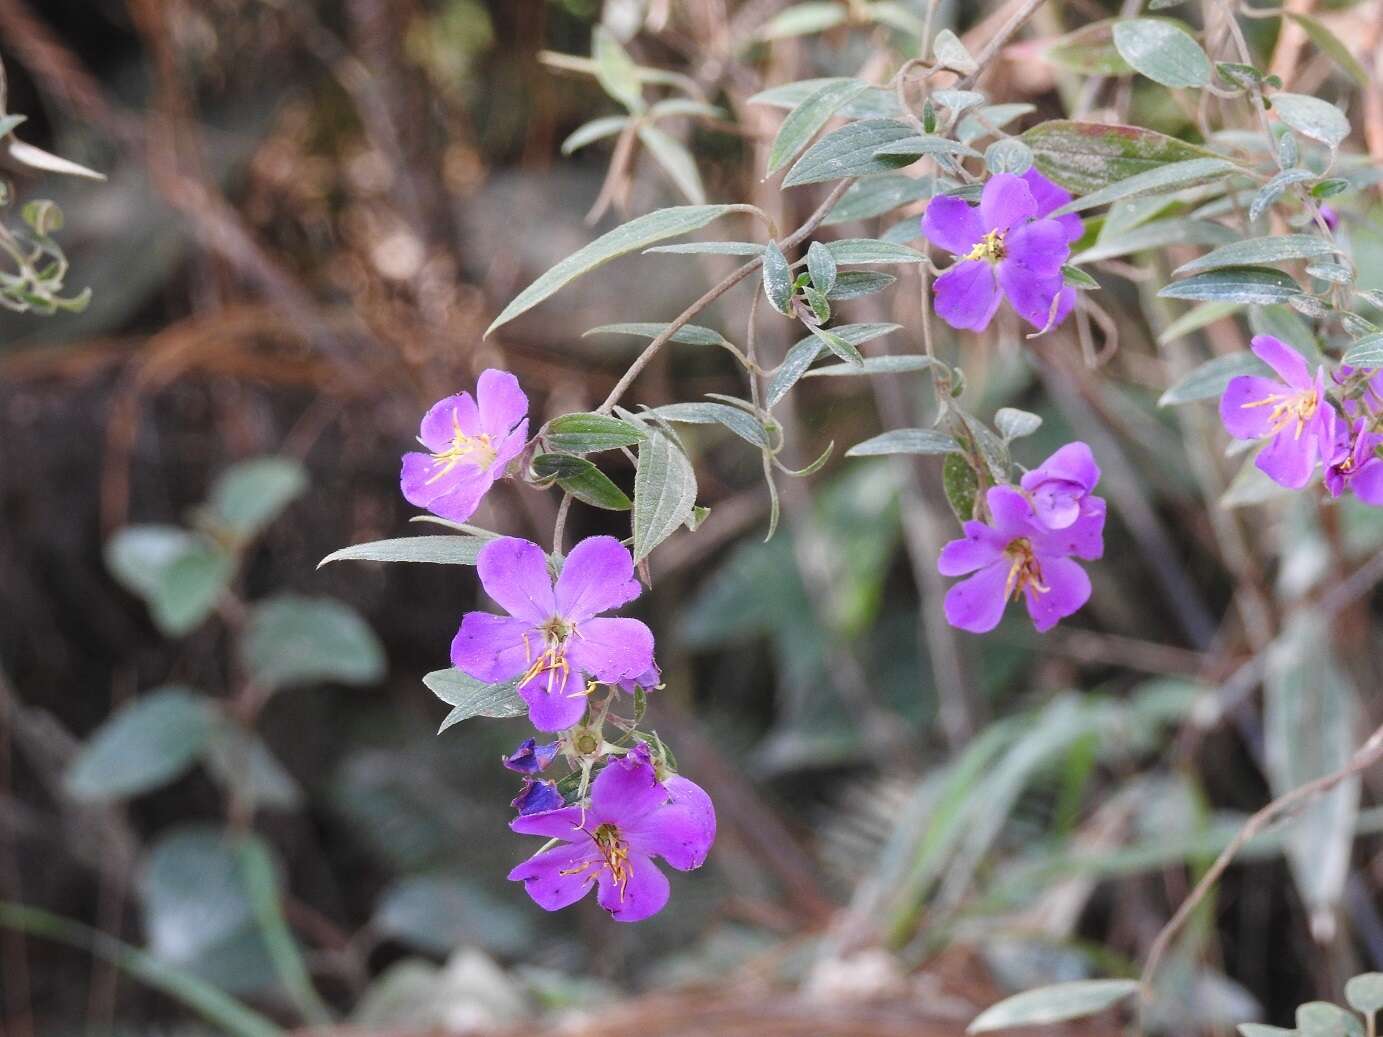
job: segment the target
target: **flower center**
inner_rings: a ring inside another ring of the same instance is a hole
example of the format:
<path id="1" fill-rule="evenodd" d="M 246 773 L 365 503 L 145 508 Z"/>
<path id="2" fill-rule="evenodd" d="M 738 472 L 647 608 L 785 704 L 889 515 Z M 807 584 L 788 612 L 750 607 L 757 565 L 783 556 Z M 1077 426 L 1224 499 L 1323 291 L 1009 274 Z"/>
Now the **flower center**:
<path id="1" fill-rule="evenodd" d="M 554 615 L 539 627 L 544 639 L 544 647 L 535 657 L 527 634 L 524 638 L 526 657 L 530 665 L 520 678 L 520 684 L 525 684 L 542 674 L 547 673 L 547 694 L 564 691 L 571 669 L 565 657 L 565 644 L 576 632 L 576 627 L 560 617 Z"/>
<path id="2" fill-rule="evenodd" d="M 1005 586 L 1005 598 L 1016 600 L 1025 589 L 1030 587 L 1036 593 L 1046 593 L 1049 589 L 1042 581 L 1041 568 L 1028 538 L 1018 538 L 1009 543 L 1004 551 L 1011 563 Z"/>
<path id="3" fill-rule="evenodd" d="M 606 823 L 599 826 L 593 835 L 594 842 L 620 891 L 622 900 L 627 884 L 632 877 L 633 869 L 629 857 L 629 848 L 620 836 L 618 828 L 612 824 Z"/>
<path id="4" fill-rule="evenodd" d="M 453 438 L 451 443 L 445 450 L 431 454 L 436 470 L 428 480 L 429 484 L 442 478 L 460 464 L 472 464 L 482 469 L 488 468 L 496 460 L 497 453 L 488 434 L 483 434 L 474 437 L 466 435 L 460 428 L 458 416 L 453 412 Z"/>
<path id="5" fill-rule="evenodd" d="M 1300 437 L 1306 425 L 1316 414 L 1320 405 L 1320 395 L 1314 387 L 1309 390 L 1293 393 L 1271 394 L 1260 400 L 1242 405 L 1245 409 L 1266 406 L 1274 407 L 1269 416 L 1272 434 L 1276 434 L 1296 421 L 1295 438 Z"/>
<path id="6" fill-rule="evenodd" d="M 966 260 L 984 260 L 994 263 L 1003 259 L 1005 255 L 1004 240 L 1003 232 L 999 230 L 991 230 L 962 258 Z"/>

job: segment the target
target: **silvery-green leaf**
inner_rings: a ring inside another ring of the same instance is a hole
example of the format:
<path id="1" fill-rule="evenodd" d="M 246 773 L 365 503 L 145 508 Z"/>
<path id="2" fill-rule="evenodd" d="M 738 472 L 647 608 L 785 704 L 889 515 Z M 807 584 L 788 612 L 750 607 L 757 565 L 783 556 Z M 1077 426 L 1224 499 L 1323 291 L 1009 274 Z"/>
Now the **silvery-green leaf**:
<path id="1" fill-rule="evenodd" d="M 845 105 L 870 88 L 868 84 L 856 79 L 843 78 L 826 81 L 813 93 L 794 108 L 785 119 L 771 147 L 766 172 L 771 175 L 791 160 L 826 123 Z"/>
<path id="2" fill-rule="evenodd" d="M 1305 271 L 1308 276 L 1315 279 L 1338 285 L 1348 285 L 1355 279 L 1355 273 L 1352 268 L 1343 263 L 1330 263 L 1314 263 L 1306 266 Z"/>
<path id="3" fill-rule="evenodd" d="M 267 456 L 237 463 L 220 475 L 213 485 L 207 503 L 208 512 L 219 528 L 230 532 L 240 539 L 253 538 L 273 521 L 284 508 L 306 490 L 308 481 L 302 465 L 294 459 L 280 456 Z"/>
<path id="4" fill-rule="evenodd" d="M 371 921 L 372 930 L 405 944 L 442 957 L 450 956 L 458 947 L 478 945 L 492 953 L 520 958 L 531 944 L 534 928 L 529 914 L 494 897 L 481 887 L 447 875 L 425 874 L 405 877 L 391 884 L 381 895 Z"/>
<path id="5" fill-rule="evenodd" d="M 864 8 L 864 14 L 877 23 L 886 25 L 914 37 L 920 37 L 924 31 L 923 22 L 902 3 L 891 0 L 874 0 Z"/>
<path id="6" fill-rule="evenodd" d="M 888 119 L 866 119 L 846 125 L 828 134 L 810 147 L 789 170 L 781 185 L 785 187 L 817 183 L 848 177 L 863 176 L 892 171 L 915 160 L 915 156 L 897 155 L 875 157 L 875 152 L 893 142 L 915 136 L 911 127 L 899 121 Z"/>
<path id="7" fill-rule="evenodd" d="M 644 250 L 644 254 L 709 254 L 754 256 L 762 253 L 763 245 L 755 242 L 714 241 L 696 241 L 670 245 L 656 246 Z"/>
<path id="8" fill-rule="evenodd" d="M 762 268 L 762 283 L 765 296 L 772 307 L 780 313 L 787 314 L 791 309 L 791 299 L 793 292 L 793 276 L 788 262 L 776 243 L 771 243 L 764 248 Z"/>
<path id="9" fill-rule="evenodd" d="M 996 141 L 989 145 L 984 154 L 985 165 L 990 174 L 1005 173 L 1020 175 L 1026 172 L 1033 164 L 1032 151 L 1019 138 L 1005 138 Z"/>
<path id="10" fill-rule="evenodd" d="M 821 367 L 808 370 L 802 377 L 868 376 L 867 375 L 904 373 L 926 369 L 935 365 L 937 361 L 923 355 L 886 355 L 877 357 L 865 357 L 861 364 L 847 363 L 825 365 Z"/>
<path id="11" fill-rule="evenodd" d="M 1231 379 L 1244 375 L 1266 377 L 1271 375 L 1271 371 L 1256 355 L 1246 350 L 1240 352 L 1214 358 L 1202 364 L 1180 379 L 1163 394 L 1158 402 L 1159 406 L 1167 406 L 1220 397 Z"/>
<path id="12" fill-rule="evenodd" d="M 930 97 L 937 104 L 954 112 L 959 113 L 984 104 L 988 100 L 984 92 L 973 90 L 947 89 L 938 89 L 931 92 Z"/>
<path id="13" fill-rule="evenodd" d="M 209 773 L 223 788 L 233 791 L 244 800 L 264 808 L 292 810 L 302 803 L 302 789 L 261 739 L 256 735 L 228 722 L 216 724 L 214 734 L 204 748 L 203 759 Z"/>
<path id="14" fill-rule="evenodd" d="M 329 563 L 346 560 L 474 565 L 479 552 L 490 538 L 469 535 L 463 536 L 433 535 L 390 539 L 349 546 L 331 553 L 318 562 L 318 569 Z"/>
<path id="15" fill-rule="evenodd" d="M 648 124 L 642 124 L 637 131 L 639 138 L 650 154 L 686 198 L 695 205 L 704 204 L 705 194 L 695 160 L 687 148 L 659 128 Z"/>
<path id="16" fill-rule="evenodd" d="M 1369 88 L 1370 82 L 1368 73 L 1349 48 L 1320 20 L 1308 14 L 1284 10 L 1283 14 L 1301 26 L 1316 46 L 1324 53 L 1360 87 Z"/>
<path id="17" fill-rule="evenodd" d="M 828 349 L 843 360 L 858 366 L 863 364 L 863 357 L 856 346 L 848 340 L 831 330 L 815 327 L 810 329 L 812 335 L 825 344 Z"/>
<path id="18" fill-rule="evenodd" d="M 21 114 L 11 113 L 0 116 L 0 137 L 8 136 L 13 130 L 26 121 L 27 117 Z"/>
<path id="19" fill-rule="evenodd" d="M 718 106 L 686 97 L 672 97 L 656 102 L 648 108 L 648 116 L 654 120 L 672 116 L 697 116 L 714 119 L 722 119 L 727 117 L 726 111 Z"/>
<path id="20" fill-rule="evenodd" d="M 1259 1023 L 1239 1023 L 1236 1028 L 1242 1037 L 1299 1037 L 1296 1030 L 1283 1028 Z"/>
<path id="21" fill-rule="evenodd" d="M 168 636 L 182 636 L 198 626 L 212 613 L 234 574 L 235 564 L 233 556 L 206 538 L 177 527 L 152 525 L 125 527 L 114 534 L 104 550 L 106 563 L 113 576 L 129 590 L 146 600 L 153 622 Z"/>
<path id="22" fill-rule="evenodd" d="M 1257 220 L 1292 184 L 1310 181 L 1318 177 L 1315 172 L 1305 169 L 1289 169 L 1275 175 L 1256 192 L 1249 209 L 1249 220 Z"/>
<path id="23" fill-rule="evenodd" d="M 1171 322 L 1158 336 L 1158 342 L 1164 344 L 1190 334 L 1216 321 L 1230 316 L 1242 309 L 1244 304 L 1228 302 L 1205 302 L 1193 307 Z"/>
<path id="24" fill-rule="evenodd" d="M 959 444 L 949 435 L 936 429 L 922 428 L 901 428 L 888 431 L 857 444 L 846 451 L 847 457 L 905 454 L 938 455 L 953 453 L 960 449 Z"/>
<path id="25" fill-rule="evenodd" d="M 1342 359 L 1342 363 L 1354 367 L 1368 369 L 1376 369 L 1383 366 L 1383 333 L 1375 333 L 1358 340 L 1347 349 Z"/>
<path id="26" fill-rule="evenodd" d="M 3 142 L 13 160 L 23 165 L 46 172 L 82 177 L 105 181 L 105 175 L 74 162 L 52 154 L 39 148 L 21 141 L 11 134 Z"/>
<path id="27" fill-rule="evenodd" d="M 249 675 L 260 687 L 276 689 L 289 686 L 325 682 L 358 685 L 376 682 L 385 674 L 384 650 L 370 627 L 356 611 L 336 599 L 284 594 L 258 602 L 251 608 L 238 652 Z"/>
<path id="28" fill-rule="evenodd" d="M 1347 1003 L 1357 1011 L 1366 1016 L 1383 1011 L 1383 972 L 1371 972 L 1356 976 L 1346 982 L 1344 992 Z"/>
<path id="29" fill-rule="evenodd" d="M 561 451 L 580 454 L 634 446 L 644 441 L 645 433 L 634 425 L 619 418 L 596 413 L 575 413 L 557 417 L 548 422 L 542 433 L 543 439 L 550 448 Z"/>
<path id="30" fill-rule="evenodd" d="M 603 235 L 555 265 L 516 296 L 486 330 L 487 334 L 547 299 L 573 280 L 615 258 L 646 247 L 664 239 L 678 236 L 699 229 L 733 209 L 727 205 L 704 205 L 666 208 L 640 216 Z"/>
<path id="31" fill-rule="evenodd" d="M 786 8 L 765 24 L 754 34 L 757 39 L 765 40 L 778 39 L 815 33 L 844 24 L 849 16 L 846 7 L 840 3 L 809 0 Z"/>
<path id="32" fill-rule="evenodd" d="M 1296 1012 L 1296 1032 L 1302 1037 L 1364 1037 L 1365 1029 L 1358 1017 L 1333 1003 L 1317 1001 L 1300 1005 Z"/>
<path id="33" fill-rule="evenodd" d="M 1003 128 L 1015 119 L 1036 110 L 1034 105 L 1026 103 L 1002 103 L 983 107 L 964 116 L 957 125 L 955 132 L 956 139 L 965 144 L 971 144 L 976 140 Z"/>
<path id="34" fill-rule="evenodd" d="M 1100 286 L 1097 280 L 1087 272 L 1072 264 L 1064 264 L 1061 268 L 1063 283 L 1079 290 L 1097 290 Z"/>
<path id="35" fill-rule="evenodd" d="M 1150 222 L 1112 236 L 1104 230 L 1092 246 L 1072 257 L 1072 265 L 1083 265 L 1146 251 L 1151 251 L 1178 244 L 1217 245 L 1238 239 L 1240 235 L 1221 224 L 1179 217 Z"/>
<path id="36" fill-rule="evenodd" d="M 1176 276 L 1227 267 L 1281 262 L 1336 254 L 1340 250 L 1322 237 L 1304 234 L 1286 234 L 1231 242 L 1221 246 L 1206 254 L 1182 265 L 1172 272 Z"/>
<path id="37" fill-rule="evenodd" d="M 1082 980 L 1055 984 L 1023 992 L 1002 1001 L 983 1012 L 967 1028 L 967 1033 L 979 1033 L 1019 1026 L 1044 1025 L 1094 1015 L 1107 1009 L 1138 991 L 1139 983 L 1133 980 Z"/>
<path id="38" fill-rule="evenodd" d="M 530 464 L 535 479 L 544 483 L 555 482 L 564 490 L 583 502 L 597 508 L 618 511 L 627 510 L 632 506 L 629 497 L 589 460 L 568 454 L 544 453 L 535 456 Z"/>
<path id="39" fill-rule="evenodd" d="M 871 88 L 843 105 L 839 111 L 840 115 L 853 118 L 895 117 L 902 114 L 894 90 L 881 88 Z M 767 89 L 749 97 L 749 103 L 762 104 L 788 109 L 795 108 L 825 84 L 835 80 L 828 78 L 814 78 L 785 84 Z"/>
<path id="40" fill-rule="evenodd" d="M 851 186 L 822 223 L 827 226 L 840 223 L 866 219 L 886 213 L 896 208 L 931 196 L 933 184 L 931 177 L 914 178 L 902 173 L 880 175 L 861 180 Z"/>
<path id="41" fill-rule="evenodd" d="M 643 111 L 642 89 L 637 67 L 628 54 L 611 33 L 603 26 L 598 26 L 594 29 L 592 58 L 595 62 L 595 77 L 607 94 L 622 104 L 634 114 Z"/>
<path id="42" fill-rule="evenodd" d="M 701 424 L 719 424 L 756 447 L 765 448 L 770 446 L 769 437 L 761 422 L 751 414 L 740 408 L 722 403 L 704 402 L 689 402 L 665 405 L 654 408 L 650 412 L 668 421 Z"/>
<path id="43" fill-rule="evenodd" d="M 1244 266 L 1204 272 L 1162 288 L 1157 294 L 1162 297 L 1199 301 L 1222 301 L 1268 305 L 1285 302 L 1300 292 L 1300 288 L 1291 277 L 1273 268 Z"/>
<path id="44" fill-rule="evenodd" d="M 1236 164 L 1224 158 L 1196 158 L 1160 166 L 1118 181 L 1078 198 L 1054 211 L 1053 216 L 1080 211 L 1121 200 L 1146 195 L 1163 193 L 1220 179 L 1238 171 Z"/>
<path id="45" fill-rule="evenodd" d="M 818 323 L 823 324 L 830 320 L 831 308 L 826 294 L 808 283 L 801 288 L 802 294 Z"/>
<path id="46" fill-rule="evenodd" d="M 527 711 L 527 705 L 517 694 L 517 679 L 493 685 L 480 681 L 455 668 L 429 672 L 422 679 L 425 686 L 444 702 L 453 707 L 439 731 L 471 717 L 507 718 L 524 715 Z"/>
<path id="47" fill-rule="evenodd" d="M 1278 92 L 1270 96 L 1273 109 L 1284 123 L 1303 135 L 1335 148 L 1350 135 L 1350 125 L 1348 119 L 1338 107 L 1319 98 L 1308 95 Z"/>
<path id="48" fill-rule="evenodd" d="M 646 558 L 656 546 L 679 528 L 692 516 L 697 490 L 697 484 L 694 469 L 679 445 L 661 430 L 650 425 L 646 429 L 649 439 L 639 446 L 633 509 L 633 555 L 636 562 Z"/>
<path id="49" fill-rule="evenodd" d="M 964 455 L 959 452 L 948 454 L 943 461 L 942 470 L 943 491 L 950 506 L 958 521 L 964 523 L 975 518 L 974 510 L 978 492 L 978 475 Z"/>
<path id="50" fill-rule="evenodd" d="M 832 249 L 817 241 L 813 241 L 808 249 L 807 263 L 813 286 L 822 293 L 829 293 L 834 286 L 838 274 L 837 261 Z"/>
<path id="51" fill-rule="evenodd" d="M 135 796 L 167 784 L 190 768 L 202 751 L 213 730 L 215 711 L 208 699 L 187 688 L 170 686 L 143 694 L 120 707 L 87 739 L 63 776 L 66 793 L 83 801 L 107 801 Z"/>
<path id="52" fill-rule="evenodd" d="M 921 237 L 920 220 L 916 217 L 908 217 L 894 224 L 882 232 L 879 240 L 887 241 L 896 244 L 905 244 Z"/>
<path id="53" fill-rule="evenodd" d="M 842 239 L 827 243 L 825 247 L 838 265 L 867 265 L 920 263 L 923 259 L 922 254 L 906 246 L 875 239 Z"/>
<path id="54" fill-rule="evenodd" d="M 892 285 L 897 279 L 894 275 L 871 271 L 844 271 L 839 274 L 834 289 L 827 295 L 830 301 L 842 301 L 861 297 L 881 291 Z"/>
<path id="55" fill-rule="evenodd" d="M 1084 75 L 1119 76 L 1130 74 L 1133 70 L 1120 54 L 1113 40 L 1114 19 L 1107 19 L 1084 26 L 1054 41 L 1043 54 L 1045 60 L 1062 68 Z"/>
<path id="56" fill-rule="evenodd" d="M 1302 354 L 1313 367 L 1323 362 L 1318 340 L 1308 324 L 1284 305 L 1269 306 L 1255 306 L 1249 312 L 1249 326 L 1254 335 L 1271 335 L 1281 340 Z"/>
<path id="57" fill-rule="evenodd" d="M 571 133 L 561 144 L 562 155 L 569 155 L 583 147 L 598 140 L 617 135 L 630 123 L 629 116 L 610 116 L 594 119 L 584 124 Z"/>
<path id="58" fill-rule="evenodd" d="M 1039 415 L 1015 408 L 1005 407 L 996 411 L 994 420 L 996 429 L 1007 440 L 1025 437 L 1033 434 L 1041 427 L 1043 420 Z"/>
<path id="59" fill-rule="evenodd" d="M 1133 69 L 1162 85 L 1174 88 L 1203 87 L 1209 83 L 1212 70 L 1210 61 L 1192 36 L 1180 23 L 1170 19 L 1139 18 L 1118 21 L 1113 27 L 1113 40 L 1120 54 Z"/>
<path id="60" fill-rule="evenodd" d="M 874 150 L 875 157 L 889 159 L 900 158 L 912 162 L 926 155 L 981 157 L 979 152 L 968 146 L 941 136 L 919 135 L 911 135 L 882 145 Z"/>
<path id="61" fill-rule="evenodd" d="M 599 326 L 584 332 L 582 337 L 600 334 L 627 335 L 651 339 L 660 336 L 669 325 L 665 323 L 645 322 L 631 322 Z M 730 345 L 724 337 L 717 332 L 701 326 L 690 324 L 685 324 L 672 334 L 670 341 L 695 345 L 726 346 Z"/>
<path id="62" fill-rule="evenodd" d="M 1066 120 L 1050 120 L 1030 128 L 1020 136 L 1033 152 L 1035 165 L 1041 173 L 1073 193 L 1084 194 L 1163 166 L 1198 158 L 1219 158 L 1213 152 L 1170 136 L 1138 127 Z"/>
<path id="63" fill-rule="evenodd" d="M 960 39 L 949 29 L 943 29 L 935 35 L 933 43 L 933 54 L 938 65 L 969 75 L 978 71 L 978 64 Z"/>
<path id="64" fill-rule="evenodd" d="M 767 406 L 771 407 L 781 400 L 826 348 L 815 335 L 807 335 L 793 345 L 769 382 L 765 396 Z M 900 329 L 898 324 L 862 323 L 838 326 L 831 329 L 834 334 L 857 346 L 876 338 Z"/>

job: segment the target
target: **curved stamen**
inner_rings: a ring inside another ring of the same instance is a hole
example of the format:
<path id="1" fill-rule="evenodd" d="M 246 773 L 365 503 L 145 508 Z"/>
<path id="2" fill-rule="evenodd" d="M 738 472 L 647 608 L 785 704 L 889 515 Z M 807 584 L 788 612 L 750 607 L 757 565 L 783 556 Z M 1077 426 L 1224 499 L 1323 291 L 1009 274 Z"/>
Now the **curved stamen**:
<path id="1" fill-rule="evenodd" d="M 488 434 L 469 436 L 461 429 L 457 412 L 454 408 L 452 413 L 453 435 L 452 442 L 445 450 L 431 454 L 436 470 L 427 481 L 428 485 L 442 478 L 459 465 L 465 463 L 484 469 L 494 463 L 497 453 Z"/>

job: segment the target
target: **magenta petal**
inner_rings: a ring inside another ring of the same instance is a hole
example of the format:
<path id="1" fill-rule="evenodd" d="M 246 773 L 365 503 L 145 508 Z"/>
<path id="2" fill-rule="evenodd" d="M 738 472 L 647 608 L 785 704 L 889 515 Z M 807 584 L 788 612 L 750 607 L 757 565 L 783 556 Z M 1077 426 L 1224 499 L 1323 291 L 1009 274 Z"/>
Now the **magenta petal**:
<path id="1" fill-rule="evenodd" d="M 1061 619 L 1080 609 L 1090 597 L 1091 585 L 1088 575 L 1076 562 L 1063 558 L 1042 558 L 1041 563 L 1042 582 L 1045 590 L 1040 591 L 1030 585 L 1025 587 L 1026 607 L 1038 632 L 1046 632 Z"/>
<path id="2" fill-rule="evenodd" d="M 1006 236 L 1004 243 L 1004 265 L 1014 264 L 1038 279 L 1048 280 L 1060 274 L 1061 268 L 1071 254 L 1064 227 L 1055 220 L 1035 220 L 1011 230 Z M 1002 283 L 1003 277 L 1001 269 L 1000 279 Z"/>
<path id="3" fill-rule="evenodd" d="M 648 627 L 639 620 L 623 618 L 595 618 L 581 622 L 566 645 L 566 657 L 574 669 L 590 675 L 602 683 L 611 683 L 643 675 L 653 664 L 654 637 Z"/>
<path id="4" fill-rule="evenodd" d="M 535 625 L 541 625 L 556 614 L 551 577 L 545 553 L 538 545 L 518 538 L 502 537 L 487 543 L 477 555 L 477 571 L 486 593 L 511 614 L 528 620 Z"/>
<path id="5" fill-rule="evenodd" d="M 1036 205 L 1035 218 L 1040 219 L 1047 218 L 1049 214 L 1072 200 L 1070 193 L 1045 177 L 1035 167 L 1031 167 L 1021 176 L 1031 191 Z M 1082 235 L 1084 228 L 1082 219 L 1078 214 L 1070 213 L 1054 218 L 1063 228 L 1068 241 L 1074 241 Z"/>
<path id="6" fill-rule="evenodd" d="M 1252 351 L 1267 364 L 1290 386 L 1297 389 L 1309 390 L 1315 386 L 1304 357 L 1295 349 L 1273 336 L 1267 335 L 1258 335 L 1251 339 Z"/>
<path id="7" fill-rule="evenodd" d="M 584 539 L 574 547 L 566 559 L 556 585 L 555 599 L 558 612 L 567 620 L 579 624 L 592 617 L 619 607 L 637 597 L 642 589 L 634 574 L 634 566 L 631 552 L 612 536 L 596 536 Z"/>
<path id="8" fill-rule="evenodd" d="M 1266 437 L 1272 433 L 1273 422 L 1272 417 L 1273 405 L 1264 401 L 1274 396 L 1288 396 L 1286 387 L 1277 381 L 1255 376 L 1239 376 L 1230 380 L 1220 400 L 1220 416 L 1223 424 L 1232 437 L 1243 439 L 1254 439 Z"/>
<path id="9" fill-rule="evenodd" d="M 442 399 L 431 407 L 421 421 L 419 438 L 430 451 L 441 452 L 452 445 L 455 431 L 459 429 L 465 436 L 477 436 L 482 432 L 479 415 L 475 402 L 469 393 L 460 393 Z"/>
<path id="10" fill-rule="evenodd" d="M 1023 476 L 1022 487 L 1029 490 L 1038 484 L 1049 479 L 1073 483 L 1088 492 L 1099 482 L 1101 472 L 1090 447 L 1082 441 L 1075 441 L 1061 447 L 1034 469 Z"/>
<path id="11" fill-rule="evenodd" d="M 585 694 L 585 684 L 577 673 L 559 671 L 544 671 L 518 686 L 518 693 L 529 706 L 529 720 L 537 730 L 548 732 L 562 731 L 578 723 L 586 710 L 588 700 Z"/>
<path id="12" fill-rule="evenodd" d="M 595 883 L 598 874 L 606 872 L 598 852 L 588 839 L 584 844 L 565 844 L 540 853 L 517 866 L 507 875 L 510 880 L 524 882 L 526 891 L 538 906 L 548 911 L 560 910 L 580 900 Z"/>
<path id="13" fill-rule="evenodd" d="M 1383 460 L 1373 459 L 1366 462 L 1362 467 L 1358 468 L 1350 482 L 1350 487 L 1358 498 L 1368 504 L 1375 506 L 1383 506 Z"/>
<path id="14" fill-rule="evenodd" d="M 631 825 L 661 807 L 669 798 L 669 791 L 657 778 L 655 769 L 644 754 L 632 752 L 625 756 L 614 758 L 597 776 L 591 787 L 591 814 L 601 823 L 611 822 L 621 828 Z"/>
<path id="15" fill-rule="evenodd" d="M 1036 329 L 1041 330 L 1058 325 L 1070 308 L 1061 297 L 1066 287 L 1060 275 L 1041 279 L 1015 263 L 1005 261 L 998 264 L 997 270 L 999 282 L 1011 306 L 1021 317 Z M 1053 300 L 1058 300 L 1057 306 L 1053 309 Z"/>
<path id="16" fill-rule="evenodd" d="M 531 835 L 561 839 L 589 845 L 589 836 L 583 831 L 584 811 L 580 806 L 568 806 L 557 809 L 515 817 L 510 823 L 511 830 L 519 834 Z"/>
<path id="17" fill-rule="evenodd" d="M 625 883 L 616 882 L 609 868 L 602 869 L 598 877 L 598 902 L 617 922 L 637 922 L 656 914 L 666 905 L 670 891 L 668 880 L 649 857 L 632 852 L 625 865 L 629 869 Z"/>
<path id="18" fill-rule="evenodd" d="M 1000 298 L 991 264 L 983 260 L 965 260 L 955 264 L 938 277 L 934 285 L 936 313 L 952 327 L 961 330 L 984 331 L 998 308 Z"/>
<path id="19" fill-rule="evenodd" d="M 986 494 L 986 503 L 990 512 L 994 529 L 1005 544 L 1018 537 L 1026 537 L 1041 531 L 1032 503 L 1019 489 L 1006 485 L 992 487 Z"/>
<path id="20" fill-rule="evenodd" d="M 998 625 L 1007 604 L 1007 584 L 1011 567 L 1006 559 L 1001 559 L 950 588 L 944 599 L 944 612 L 947 620 L 952 626 L 975 633 L 986 633 Z"/>
<path id="21" fill-rule="evenodd" d="M 508 681 L 520 675 L 532 662 L 532 645 L 542 646 L 542 636 L 528 620 L 482 612 L 472 612 L 465 615 L 451 646 L 451 659 L 453 666 L 477 680 L 492 683 Z"/>
<path id="22" fill-rule="evenodd" d="M 1000 173 L 991 177 L 984 186 L 980 203 L 980 214 L 983 225 L 987 230 L 1007 231 L 1022 221 L 1036 215 L 1037 205 L 1027 184 L 1019 175 Z"/>
<path id="23" fill-rule="evenodd" d="M 472 466 L 461 466 L 439 482 L 438 486 L 449 486 L 446 492 L 433 498 L 424 506 L 437 516 L 457 522 L 465 522 L 474 514 L 484 496 L 493 484 L 495 477 Z"/>
<path id="24" fill-rule="evenodd" d="M 715 838 L 717 825 L 714 807 L 708 794 L 698 785 L 679 775 L 671 775 L 664 783 L 669 795 L 669 803 L 622 829 L 633 850 L 651 856 L 662 857 L 670 866 L 683 871 L 695 869 L 703 864 Z"/>
<path id="25" fill-rule="evenodd" d="M 476 391 L 480 430 L 496 441 L 508 434 L 520 421 L 526 418 L 528 410 L 528 400 L 514 375 L 508 372 L 495 369 L 488 369 L 479 376 Z"/>
<path id="26" fill-rule="evenodd" d="M 405 499 L 416 506 L 426 508 L 446 518 L 465 512 L 453 521 L 464 521 L 473 513 L 480 500 L 493 482 L 492 478 L 473 464 L 460 463 L 447 470 L 445 463 L 436 461 L 431 455 L 419 452 L 409 452 L 403 458 L 400 479 L 401 490 Z M 446 508 L 447 514 L 436 509 Z"/>
<path id="27" fill-rule="evenodd" d="M 1298 423 L 1292 422 L 1275 435 L 1258 455 L 1255 462 L 1258 468 L 1279 484 L 1290 489 L 1301 489 L 1308 483 L 1314 470 L 1317 456 L 1317 437 L 1315 431 L 1309 428 L 1298 431 Z"/>
<path id="28" fill-rule="evenodd" d="M 983 523 L 975 521 L 966 521 L 963 526 L 965 537 L 948 542 L 943 546 L 939 554 L 937 566 L 941 575 L 948 576 L 964 575 L 990 564 L 1000 558 L 1007 543 L 1007 539 Z"/>
<path id="29" fill-rule="evenodd" d="M 964 255 L 984 236 L 984 228 L 977 208 L 954 196 L 941 196 L 932 199 L 923 214 L 921 227 L 923 235 L 933 244 L 956 255 Z"/>
<path id="30" fill-rule="evenodd" d="M 490 474 L 495 478 L 501 477 L 509 462 L 523 451 L 528 439 L 528 421 L 525 417 L 506 438 L 499 440 L 495 448 L 495 459 L 489 469 Z"/>
<path id="31" fill-rule="evenodd" d="M 1059 556 L 1072 555 L 1087 560 L 1094 560 L 1102 557 L 1104 548 L 1103 533 L 1107 515 L 1106 503 L 1103 498 L 1090 496 L 1082 500 L 1076 520 L 1066 527 L 1042 532 L 1031 539 L 1037 553 L 1044 556 Z"/>

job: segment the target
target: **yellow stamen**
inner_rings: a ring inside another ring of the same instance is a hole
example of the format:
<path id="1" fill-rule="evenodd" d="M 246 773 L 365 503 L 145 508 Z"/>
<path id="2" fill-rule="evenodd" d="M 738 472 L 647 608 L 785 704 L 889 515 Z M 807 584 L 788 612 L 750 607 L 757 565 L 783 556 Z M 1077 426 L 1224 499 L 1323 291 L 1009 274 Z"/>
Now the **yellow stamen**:
<path id="1" fill-rule="evenodd" d="M 1262 399 L 1241 405 L 1246 409 L 1267 406 L 1273 406 L 1269 419 L 1272 434 L 1276 434 L 1295 421 L 1297 426 L 1293 438 L 1300 438 L 1307 422 L 1315 416 L 1320 406 L 1320 399 L 1318 391 L 1314 388 L 1296 393 L 1278 393 L 1270 394 Z"/>
<path id="2" fill-rule="evenodd" d="M 1002 231 L 992 230 L 985 234 L 983 238 L 962 258 L 966 260 L 986 260 L 992 262 L 996 262 L 1004 258 L 1005 253 L 1003 240 L 1004 236 Z"/>
<path id="3" fill-rule="evenodd" d="M 460 427 L 458 412 L 452 409 L 453 438 L 449 448 L 431 454 L 436 469 L 428 480 L 428 484 L 438 481 L 459 465 L 465 463 L 484 469 L 494 463 L 497 453 L 488 434 L 471 437 L 465 434 Z"/>
<path id="4" fill-rule="evenodd" d="M 1011 560 L 1011 566 L 1005 584 L 1005 598 L 1011 598 L 1016 601 L 1026 588 L 1030 588 L 1035 592 L 1041 594 L 1047 593 L 1049 588 L 1043 583 L 1041 569 L 1028 538 L 1017 538 L 1008 545 L 1005 552 Z"/>

